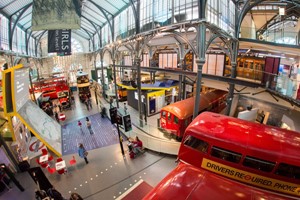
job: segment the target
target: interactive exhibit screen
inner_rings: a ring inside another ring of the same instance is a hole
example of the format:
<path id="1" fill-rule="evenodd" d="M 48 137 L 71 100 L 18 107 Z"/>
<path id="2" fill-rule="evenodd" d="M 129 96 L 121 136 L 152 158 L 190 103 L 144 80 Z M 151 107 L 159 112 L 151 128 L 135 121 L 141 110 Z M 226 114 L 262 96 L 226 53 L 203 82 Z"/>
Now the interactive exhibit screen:
<path id="1" fill-rule="evenodd" d="M 27 125 L 31 127 L 35 133 L 39 135 L 42 140 L 48 144 L 45 145 L 51 146 L 57 153 L 62 154 L 61 139 L 61 126 L 41 109 L 33 102 L 29 98 L 29 69 L 23 67 L 15 70 L 14 75 L 14 79 L 15 85 L 14 89 L 15 93 L 16 110 L 23 119 L 27 124 Z"/>
<path id="2" fill-rule="evenodd" d="M 26 102 L 29 98 L 29 68 L 25 67 L 21 67 L 23 68 L 17 69 L 14 72 L 14 83 L 15 83 L 14 87 L 15 101 L 16 107 L 16 111 L 19 111 L 20 109 Z"/>

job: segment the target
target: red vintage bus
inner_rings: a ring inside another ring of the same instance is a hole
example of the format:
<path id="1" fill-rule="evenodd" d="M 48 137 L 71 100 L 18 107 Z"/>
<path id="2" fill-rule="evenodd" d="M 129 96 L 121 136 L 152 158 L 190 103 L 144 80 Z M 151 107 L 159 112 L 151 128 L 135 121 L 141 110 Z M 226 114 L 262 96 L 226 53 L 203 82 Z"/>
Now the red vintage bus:
<path id="1" fill-rule="evenodd" d="M 277 200 L 298 199 L 286 195 L 278 194 L 247 185 L 223 177 L 207 171 L 188 164 L 183 163 L 179 163 L 179 165 L 171 172 L 149 193 L 142 200 Z"/>
<path id="2" fill-rule="evenodd" d="M 161 109 L 160 128 L 165 132 L 171 133 L 171 134 L 175 135 L 178 140 L 181 140 L 185 130 L 192 120 L 193 115 L 195 96 L 187 99 L 180 101 L 174 103 L 166 106 Z M 205 93 L 201 93 L 199 109 L 199 113 L 206 111 L 209 111 L 218 113 L 222 111 L 226 106 L 227 91 L 217 90 L 218 89 Z"/>
<path id="3" fill-rule="evenodd" d="M 69 91 L 70 89 L 67 82 L 64 77 L 58 77 L 60 78 L 55 78 L 43 79 L 37 82 L 34 82 L 33 85 L 33 90 L 31 89 L 30 90 L 30 94 L 34 90 L 34 92 L 41 92 L 43 97 L 48 97 L 51 99 L 55 99 L 59 98 L 61 93 L 64 93 L 68 98 L 69 94 Z"/>
<path id="4" fill-rule="evenodd" d="M 251 122 L 210 112 L 203 112 L 187 128 L 179 150 L 178 158 L 180 163 L 177 168 L 152 191 L 145 199 L 160 199 L 158 194 L 162 193 L 170 187 L 174 187 L 178 188 L 178 193 L 186 193 L 185 198 L 178 199 L 190 199 L 189 195 L 196 195 L 201 192 L 197 189 L 198 186 L 192 186 L 192 180 L 197 181 L 199 185 L 206 183 L 198 179 L 208 178 L 215 179 L 220 176 L 220 182 L 216 181 L 213 190 L 207 192 L 214 194 L 216 189 L 218 192 L 224 181 L 229 181 L 234 187 L 243 185 L 244 188 L 257 187 L 256 190 L 272 196 L 266 199 L 277 199 L 271 194 L 283 195 L 281 199 L 300 199 L 300 158 L 299 154 L 300 146 L 300 133 L 279 128 Z M 223 196 L 229 195 L 231 188 L 228 188 L 228 191 L 224 191 L 219 197 L 222 199 L 239 199 L 242 197 L 230 198 L 221 198 Z M 191 169 L 193 175 L 189 175 L 189 172 L 180 171 L 182 164 Z M 253 199 L 250 194 L 247 199 Z M 169 190 L 175 193 L 176 191 Z"/>

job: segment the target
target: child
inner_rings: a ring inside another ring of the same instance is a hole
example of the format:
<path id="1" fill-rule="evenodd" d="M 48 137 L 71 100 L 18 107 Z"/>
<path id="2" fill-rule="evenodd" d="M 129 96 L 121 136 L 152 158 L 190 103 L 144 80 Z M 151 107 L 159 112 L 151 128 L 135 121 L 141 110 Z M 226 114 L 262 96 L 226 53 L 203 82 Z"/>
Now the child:
<path id="1" fill-rule="evenodd" d="M 81 132 L 82 130 L 82 124 L 80 120 L 78 122 L 78 127 L 79 125 Z"/>

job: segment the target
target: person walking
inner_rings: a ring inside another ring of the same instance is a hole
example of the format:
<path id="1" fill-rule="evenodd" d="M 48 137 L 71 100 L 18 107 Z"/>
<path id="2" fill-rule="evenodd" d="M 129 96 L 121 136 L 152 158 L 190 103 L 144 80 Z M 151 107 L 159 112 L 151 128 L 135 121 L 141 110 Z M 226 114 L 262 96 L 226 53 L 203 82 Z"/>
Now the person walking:
<path id="1" fill-rule="evenodd" d="M 59 117 L 57 112 L 56 111 L 54 115 L 56 120 L 58 123 L 60 122 Z"/>
<path id="2" fill-rule="evenodd" d="M 89 107 L 88 100 L 87 97 L 84 101 L 85 104 L 88 111 L 89 111 Z"/>
<path id="3" fill-rule="evenodd" d="M 79 144 L 78 153 L 81 158 L 85 158 L 84 159 L 87 165 L 89 163 L 87 159 L 88 152 L 87 152 L 82 143 Z"/>
<path id="4" fill-rule="evenodd" d="M 83 200 L 83 198 L 77 193 L 72 193 L 70 197 L 70 200 Z"/>
<path id="5" fill-rule="evenodd" d="M 83 133 L 82 127 L 82 124 L 80 120 L 78 122 L 78 126 Z"/>
<path id="6" fill-rule="evenodd" d="M 92 108 L 92 104 L 91 99 L 92 98 L 88 97 L 88 105 L 90 108 L 91 110 Z"/>
<path id="7" fill-rule="evenodd" d="M 91 126 L 91 122 L 87 116 L 86 119 L 86 125 L 91 135 L 92 133 L 93 135 L 93 131 Z"/>

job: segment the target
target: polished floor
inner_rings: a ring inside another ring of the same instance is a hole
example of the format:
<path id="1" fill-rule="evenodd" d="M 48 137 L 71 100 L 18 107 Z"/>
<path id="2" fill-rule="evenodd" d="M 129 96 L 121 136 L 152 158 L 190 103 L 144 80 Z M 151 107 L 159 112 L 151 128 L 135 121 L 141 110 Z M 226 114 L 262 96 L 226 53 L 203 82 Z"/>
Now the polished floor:
<path id="1" fill-rule="evenodd" d="M 63 158 L 66 162 L 68 167 L 68 174 L 59 175 L 58 173 L 50 174 L 47 170 L 43 169 L 45 174 L 51 183 L 65 198 L 69 199 L 70 193 L 75 192 L 79 193 L 84 199 L 93 200 L 97 200 L 116 199 L 124 194 L 142 180 L 146 183 L 153 187 L 176 166 L 176 156 L 167 155 L 148 150 L 143 154 L 133 159 L 129 157 L 126 140 L 122 143 L 125 151 L 124 157 L 122 154 L 115 127 L 100 117 L 99 111 L 93 97 L 93 109 L 89 110 L 76 99 L 76 106 L 71 110 L 65 112 L 66 116 L 66 120 L 62 122 L 63 134 Z M 0 194 L 1 200 L 29 200 L 34 199 L 34 192 L 38 187 L 27 172 L 16 174 L 16 177 L 25 189 L 23 193 L 12 183 L 10 183 L 11 189 Z M 82 142 L 90 148 L 88 157 L 89 164 L 85 164 L 84 160 L 77 155 L 77 143 Z M 92 122 L 94 134 L 90 134 L 87 129 L 83 127 L 83 132 L 80 131 L 77 125 L 77 120 L 84 121 L 87 115 Z M 74 154 L 77 161 L 76 165 L 71 166 L 68 164 Z M 31 166 L 38 165 L 33 162 Z M 102 141 L 101 142 L 101 138 L 106 138 Z M 94 137 L 97 133 L 98 137 Z"/>

